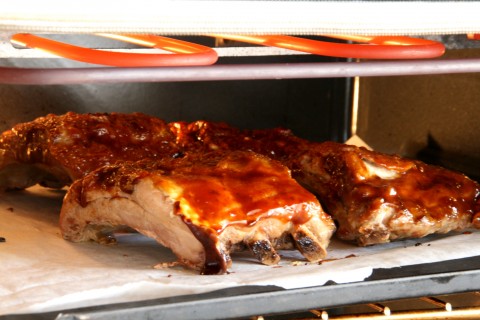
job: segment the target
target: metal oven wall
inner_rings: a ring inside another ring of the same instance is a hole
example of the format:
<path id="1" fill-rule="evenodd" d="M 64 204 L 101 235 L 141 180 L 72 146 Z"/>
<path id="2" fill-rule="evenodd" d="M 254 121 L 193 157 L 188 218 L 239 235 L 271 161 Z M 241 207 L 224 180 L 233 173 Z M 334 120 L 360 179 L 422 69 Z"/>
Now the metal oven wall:
<path id="1" fill-rule="evenodd" d="M 192 82 L 137 83 L 38 86 L 30 86 L 0 85 L 0 129 L 4 130 L 19 122 L 28 121 L 48 113 L 62 114 L 68 111 L 85 112 L 142 112 L 160 117 L 168 121 L 192 121 L 196 120 L 223 121 L 241 128 L 262 128 L 281 127 L 290 128 L 301 137 L 316 140 L 333 140 L 342 141 L 347 138 L 350 125 L 350 78 L 339 79 L 314 79 Z M 336 61 L 336 59 L 311 56 L 292 56 L 270 57 L 222 57 L 217 64 L 295 62 L 311 62 Z M 78 66 L 77 62 L 71 62 L 61 59 L 24 59 L 20 61 L 3 59 L 2 65 L 8 65 L 28 67 L 65 67 Z"/>
<path id="2" fill-rule="evenodd" d="M 480 91 L 480 74 L 476 73 L 467 74 L 397 77 L 383 77 L 361 78 L 360 83 L 358 113 L 358 135 L 374 148 L 384 152 L 395 153 L 458 170 L 478 179 L 480 175 L 478 164 L 480 159 Z M 448 50 L 445 58 L 473 58 L 479 56 L 479 49 L 468 49 L 466 50 Z"/>

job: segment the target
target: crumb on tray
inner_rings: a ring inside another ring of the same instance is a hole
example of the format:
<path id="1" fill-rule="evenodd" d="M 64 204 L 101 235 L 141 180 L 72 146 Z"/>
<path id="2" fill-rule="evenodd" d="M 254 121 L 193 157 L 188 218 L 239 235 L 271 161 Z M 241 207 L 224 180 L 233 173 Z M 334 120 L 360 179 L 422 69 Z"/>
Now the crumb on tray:
<path id="1" fill-rule="evenodd" d="M 173 261 L 175 262 L 166 262 L 157 264 L 152 268 L 157 269 L 162 269 L 175 267 L 179 265 L 180 265 L 178 261 Z"/>
<path id="2" fill-rule="evenodd" d="M 290 264 L 293 266 L 307 265 L 311 264 L 310 262 L 302 261 L 292 261 Z"/>

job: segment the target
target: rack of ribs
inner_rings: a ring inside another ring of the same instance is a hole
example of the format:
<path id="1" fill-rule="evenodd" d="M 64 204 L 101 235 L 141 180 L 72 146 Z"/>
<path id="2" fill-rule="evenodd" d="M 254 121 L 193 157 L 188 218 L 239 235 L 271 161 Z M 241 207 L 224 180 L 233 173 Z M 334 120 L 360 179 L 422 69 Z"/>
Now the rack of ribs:
<path id="1" fill-rule="evenodd" d="M 435 233 L 447 233 L 454 230 L 458 231 L 472 227 L 480 228 L 480 185 L 462 174 L 414 160 L 409 160 L 393 155 L 388 155 L 358 147 L 331 142 L 313 144 L 296 159 L 299 169 L 296 173 L 296 179 L 317 195 L 327 211 L 334 217 L 338 224 L 337 237 L 347 240 L 354 240 L 360 245 L 364 246 L 404 238 L 418 238 Z"/>
<path id="2" fill-rule="evenodd" d="M 84 206 L 85 202 L 72 200 L 101 194 L 110 199 L 124 188 L 120 181 L 134 181 L 129 178 L 143 172 L 136 181 L 142 186 L 158 181 L 167 181 L 170 172 L 185 172 L 196 160 L 207 168 L 210 156 L 212 164 L 219 164 L 218 155 L 240 151 L 256 154 L 257 160 L 268 167 L 267 158 L 287 168 L 299 185 L 314 194 L 339 227 L 336 234 L 341 239 L 354 241 L 363 246 L 404 238 L 421 237 L 434 233 L 441 233 L 473 227 L 480 228 L 480 184 L 460 173 L 412 160 L 333 142 L 314 142 L 299 138 L 287 129 L 243 130 L 225 124 L 202 121 L 166 123 L 159 119 L 141 114 L 81 114 L 68 113 L 62 116 L 50 115 L 15 127 L 3 133 L 0 139 L 0 189 L 24 188 L 36 183 L 51 187 L 60 187 L 74 182 L 64 205 L 79 216 L 89 214 L 108 215 L 108 211 L 102 205 Z M 261 228 L 259 223 L 250 229 L 269 239 L 271 248 L 279 248 L 288 242 L 272 228 Z M 226 244 L 220 238 L 217 252 L 226 254 L 217 270 L 224 270 L 229 260 L 228 253 L 244 243 L 252 248 L 250 240 Z M 150 174 L 130 162 L 148 158 L 158 164 Z M 324 222 L 326 218 L 322 215 L 316 237 L 332 233 L 332 226 Z M 173 189 L 162 189 L 159 193 L 174 202 L 178 200 L 171 190 L 183 189 L 177 183 L 172 182 Z M 81 232 L 87 232 L 86 238 L 92 238 L 90 229 L 81 228 L 78 235 L 65 237 L 74 240 L 84 239 Z M 204 262 L 193 259 L 185 264 L 206 269 Z M 195 198 L 205 202 L 216 198 L 198 192 Z M 246 191 L 252 187 L 242 179 L 237 187 Z M 319 254 L 309 260 L 323 256 L 326 245 L 324 240 Z M 167 212 L 176 212 L 170 202 L 165 202 Z M 63 229 L 68 230 L 68 223 L 73 223 L 72 217 L 64 220 Z M 110 178 L 116 187 L 101 188 L 97 186 L 107 185 Z M 122 193 L 136 196 L 146 201 L 137 191 Z M 296 234 L 293 230 L 281 228 L 283 234 Z M 308 230 L 314 230 L 312 226 L 317 219 L 310 219 Z M 269 263 L 276 260 L 264 258 L 262 253 L 260 260 Z M 213 187 L 219 177 L 210 179 Z M 264 252 L 258 245 L 253 252 Z M 224 231 L 219 233 L 215 226 L 217 235 L 229 234 Z M 215 210 L 223 212 L 220 204 Z M 293 236 L 297 247 L 301 247 Z M 273 233 L 265 236 L 261 233 Z"/>
<path id="3" fill-rule="evenodd" d="M 277 160 L 289 167 L 294 178 L 302 185 L 316 195 L 327 212 L 334 218 L 338 225 L 337 236 L 342 239 L 355 241 L 362 246 L 383 243 L 402 238 L 418 238 L 435 233 L 446 233 L 471 227 L 480 228 L 480 185 L 463 174 L 421 162 L 368 150 L 364 148 L 333 142 L 313 142 L 296 137 L 291 131 L 283 129 L 251 130 L 240 130 L 221 123 L 211 123 L 203 121 L 190 123 L 169 123 L 177 138 L 177 144 L 182 147 L 189 146 L 199 149 L 210 150 L 251 150 Z"/>
<path id="4" fill-rule="evenodd" d="M 164 121 L 157 118 L 138 113 L 129 114 L 115 113 L 79 114 L 71 112 L 60 116 L 51 114 L 38 118 L 33 121 L 19 124 L 4 132 L 0 137 L 0 189 L 4 190 L 15 189 L 23 189 L 38 183 L 47 187 L 60 188 L 84 176 L 95 169 L 119 161 L 172 156 L 177 152 L 174 136 Z"/>
<path id="5" fill-rule="evenodd" d="M 224 273 L 231 264 L 230 253 L 247 248 L 265 265 L 276 264 L 280 258 L 276 250 L 297 248 L 308 261 L 318 261 L 325 257 L 328 244 L 335 229 L 334 221 L 322 209 L 317 199 L 291 178 L 289 170 L 279 162 L 252 152 L 242 151 L 189 154 L 180 158 L 167 158 L 155 161 L 125 162 L 103 167 L 74 182 L 65 197 L 60 216 L 60 227 L 64 238 L 73 241 L 94 240 L 100 242 L 111 238 L 110 233 L 119 228 L 129 227 L 156 240 L 173 251 L 181 264 L 208 274 Z"/>

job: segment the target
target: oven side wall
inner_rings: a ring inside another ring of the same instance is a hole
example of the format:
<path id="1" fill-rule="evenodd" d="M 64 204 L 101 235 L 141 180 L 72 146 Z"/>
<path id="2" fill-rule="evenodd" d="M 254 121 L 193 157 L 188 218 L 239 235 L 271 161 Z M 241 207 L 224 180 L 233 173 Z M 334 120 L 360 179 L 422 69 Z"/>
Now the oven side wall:
<path id="1" fill-rule="evenodd" d="M 360 83 L 357 130 L 357 134 L 375 149 L 381 151 L 419 159 L 461 171 L 476 178 L 480 178 L 480 169 L 478 165 L 480 157 L 480 73 L 425 76 L 361 78 Z M 479 56 L 480 49 L 449 50 L 444 58 L 473 58 Z"/>

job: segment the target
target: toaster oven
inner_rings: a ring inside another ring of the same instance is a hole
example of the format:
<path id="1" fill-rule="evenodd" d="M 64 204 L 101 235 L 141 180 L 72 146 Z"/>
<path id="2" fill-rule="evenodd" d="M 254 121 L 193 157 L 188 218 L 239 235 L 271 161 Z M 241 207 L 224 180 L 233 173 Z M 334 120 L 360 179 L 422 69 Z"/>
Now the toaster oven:
<path id="1" fill-rule="evenodd" d="M 478 181 L 480 177 L 479 101 L 480 69 L 480 24 L 476 15 L 480 6 L 476 1 L 264 1 L 250 0 L 158 1 L 154 3 L 142 0 L 134 3 L 100 2 L 64 3 L 58 0 L 29 5 L 26 0 L 5 4 L 0 13 L 0 128 L 5 131 L 16 124 L 49 114 L 104 112 L 142 112 L 170 121 L 190 121 L 201 120 L 223 122 L 245 129 L 288 128 L 302 138 L 317 141 L 357 141 L 379 151 L 416 159 L 462 172 Z M 76 283 L 66 279 L 71 264 L 59 269 L 44 259 L 30 269 L 18 268 L 27 253 L 34 258 L 36 247 L 18 247 L 10 250 L 22 229 L 7 217 L 20 214 L 40 236 L 44 222 L 54 228 L 63 193 L 39 191 L 35 189 L 31 192 L 3 194 L 0 223 L 0 260 L 8 262 L 7 272 L 0 276 L 0 319 L 243 319 L 368 318 L 397 319 L 480 318 L 480 259 L 473 241 L 467 243 L 465 252 L 451 252 L 461 247 L 464 237 L 478 235 L 478 230 L 459 234 L 454 247 L 447 237 L 400 241 L 387 250 L 386 257 L 415 253 L 427 256 L 441 242 L 438 256 L 421 258 L 414 256 L 399 264 L 383 264 L 374 259 L 367 269 L 356 270 L 351 280 L 348 272 L 324 279 L 316 272 L 291 262 L 281 281 L 270 281 L 254 269 L 237 271 L 253 281 L 214 280 L 201 283 L 190 291 L 188 283 L 197 281 L 193 276 L 168 291 L 176 273 L 160 281 L 154 276 L 99 285 L 102 275 L 139 272 L 126 267 L 119 271 L 117 262 L 109 268 L 108 258 L 98 259 L 85 256 L 75 272 L 89 259 L 95 262 L 84 269 L 98 274 L 92 279 L 84 273 L 75 273 Z M 101 37 L 97 34 L 156 34 L 215 49 L 219 59 L 210 65 L 113 67 L 66 59 L 41 50 L 29 49 L 12 42 L 12 35 L 27 33 L 87 48 L 137 54 L 165 52 Z M 406 36 L 444 45 L 445 53 L 436 58 L 369 59 L 331 54 L 313 54 L 271 45 L 260 45 L 229 38 L 225 35 L 287 35 L 321 42 L 353 44 L 353 38 L 342 38 L 337 35 L 393 37 Z M 129 261 L 158 250 L 168 256 L 172 254 L 137 235 L 121 244 L 128 249 L 121 258 Z M 68 286 L 82 283 L 79 287 L 53 293 L 57 286 L 49 287 L 45 282 L 55 282 L 56 277 Z M 40 220 L 31 210 L 50 214 Z M 41 271 L 53 268 L 44 280 Z M 29 300 L 29 296 L 43 296 L 50 298 Z M 38 252 L 49 256 L 48 248 Z M 356 256 L 344 268 L 355 264 Z M 15 282 L 27 283 L 16 287 Z"/>

